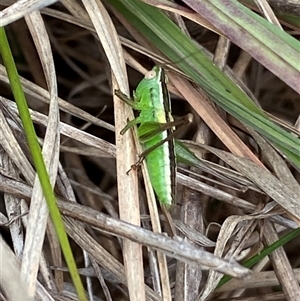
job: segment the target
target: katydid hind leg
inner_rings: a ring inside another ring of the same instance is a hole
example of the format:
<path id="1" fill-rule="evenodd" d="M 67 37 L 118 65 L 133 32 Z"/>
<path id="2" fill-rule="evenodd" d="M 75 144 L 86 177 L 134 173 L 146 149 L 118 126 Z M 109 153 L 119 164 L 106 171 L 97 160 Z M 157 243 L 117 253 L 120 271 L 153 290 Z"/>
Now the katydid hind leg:
<path id="1" fill-rule="evenodd" d="M 158 147 L 160 146 L 171 139 L 172 139 L 178 134 L 183 131 L 186 125 L 192 121 L 192 114 L 188 114 L 188 115 L 182 117 L 181 124 L 176 130 L 169 134 L 166 138 L 162 140 L 158 143 L 147 149 L 141 154 L 138 156 L 141 158 L 145 158 L 147 155 Z M 173 125 L 168 127 L 169 129 L 174 126 L 173 122 L 171 122 Z M 155 134 L 150 137 L 152 137 L 158 133 L 155 133 Z M 166 129 L 163 130 L 167 130 L 167 127 Z M 149 137 L 147 140 L 150 139 Z"/>
<path id="2" fill-rule="evenodd" d="M 157 134 L 165 130 L 167 130 L 179 124 L 181 125 L 173 132 L 164 139 L 162 140 L 158 143 L 147 149 L 141 154 L 140 153 L 139 158 L 137 162 L 131 166 L 130 170 L 127 171 L 127 175 L 131 170 L 137 170 L 142 163 L 146 156 L 158 147 L 162 145 L 166 142 L 168 141 L 181 132 L 188 123 L 192 122 L 192 114 L 188 114 L 173 122 L 169 122 L 168 124 L 164 123 L 165 124 L 157 123 L 147 123 L 153 125 L 161 126 L 159 130 L 157 131 L 152 131 L 149 135 L 146 140 L 139 139 L 142 141 L 140 142 L 144 142 L 150 139 Z M 121 131 L 121 134 L 123 134 L 130 128 L 139 123 L 140 123 L 140 121 L 137 116 L 137 118 L 131 121 L 129 121 L 125 128 Z M 163 130 L 162 131 L 162 126 L 164 126 Z M 138 130 L 140 131 L 141 126 Z M 143 132 L 145 133 L 144 129 Z M 171 223 L 170 226 L 171 228 Z M 172 231 L 173 233 L 173 228 Z"/>
<path id="3" fill-rule="evenodd" d="M 174 127 L 179 127 L 175 131 L 173 131 L 177 133 L 175 135 L 181 132 L 187 124 L 191 123 L 193 118 L 192 114 L 188 114 L 175 120 L 167 123 L 149 122 L 147 122 L 143 124 L 139 127 L 139 138 L 141 142 L 145 142 L 147 141 L 157 134 L 158 134 L 166 130 L 168 130 Z"/>

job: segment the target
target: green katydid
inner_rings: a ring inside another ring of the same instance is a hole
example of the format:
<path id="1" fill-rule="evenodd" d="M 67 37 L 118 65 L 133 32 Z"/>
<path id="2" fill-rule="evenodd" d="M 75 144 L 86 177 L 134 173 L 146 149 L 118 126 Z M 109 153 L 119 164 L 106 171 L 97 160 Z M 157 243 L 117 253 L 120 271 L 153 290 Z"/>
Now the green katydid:
<path id="1" fill-rule="evenodd" d="M 176 184 L 176 155 L 178 160 L 184 156 L 185 164 L 190 157 L 191 165 L 201 165 L 202 169 L 220 177 L 216 172 L 212 171 L 206 166 L 189 150 L 181 142 L 174 142 L 174 136 L 177 131 L 174 131 L 174 126 L 186 123 L 189 115 L 178 120 L 174 121 L 171 113 L 170 98 L 166 83 L 166 77 L 163 68 L 155 65 L 152 70 L 147 73 L 134 92 L 133 99 L 131 99 L 119 91 L 115 91 L 117 96 L 139 113 L 138 117 L 128 122 L 121 132 L 122 135 L 133 126 L 137 126 L 139 139 L 143 147 L 144 151 L 141 155 L 138 164 L 145 158 L 151 184 L 162 207 L 168 207 L 174 203 Z"/>
<path id="2" fill-rule="evenodd" d="M 126 126 L 121 132 L 122 135 L 131 127 L 138 125 L 138 135 L 144 149 L 146 151 L 148 150 L 146 157 L 145 157 L 151 183 L 159 201 L 163 205 L 169 206 L 174 202 L 176 183 L 176 162 L 174 146 L 174 139 L 169 139 L 160 145 L 160 142 L 167 138 L 173 131 L 172 127 L 145 138 L 151 132 L 151 128 L 156 129 L 158 124 L 163 124 L 173 122 L 171 111 L 169 94 L 167 88 L 164 70 L 160 66 L 155 66 L 152 70 L 147 73 L 142 81 L 140 82 L 135 91 L 133 100 L 127 98 L 117 92 L 117 95 L 135 110 L 140 112 L 138 117 L 128 122 Z M 149 152 L 149 147 L 152 150 Z"/>

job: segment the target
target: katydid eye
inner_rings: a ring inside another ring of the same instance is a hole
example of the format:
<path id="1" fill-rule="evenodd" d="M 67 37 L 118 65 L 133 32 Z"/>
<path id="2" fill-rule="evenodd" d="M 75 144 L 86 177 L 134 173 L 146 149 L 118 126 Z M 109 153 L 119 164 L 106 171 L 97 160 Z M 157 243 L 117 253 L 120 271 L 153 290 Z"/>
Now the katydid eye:
<path id="1" fill-rule="evenodd" d="M 156 72 L 153 70 L 150 71 L 145 74 L 145 79 L 152 79 L 156 76 Z"/>

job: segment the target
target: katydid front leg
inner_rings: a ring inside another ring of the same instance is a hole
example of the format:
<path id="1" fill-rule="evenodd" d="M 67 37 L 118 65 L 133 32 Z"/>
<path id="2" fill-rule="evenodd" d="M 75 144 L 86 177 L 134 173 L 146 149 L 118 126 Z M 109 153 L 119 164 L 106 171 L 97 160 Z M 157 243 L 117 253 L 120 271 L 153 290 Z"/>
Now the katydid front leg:
<path id="1" fill-rule="evenodd" d="M 128 105 L 133 108 L 137 107 L 136 106 L 137 101 L 135 100 L 133 100 L 119 90 L 115 90 L 115 95 L 116 95 L 123 101 Z M 121 130 L 120 134 L 123 135 L 131 128 L 141 123 L 140 118 L 138 117 L 128 122 L 125 127 Z M 131 167 L 126 173 L 127 175 L 133 169 L 135 170 L 142 162 L 142 160 L 138 160 L 138 162 L 137 162 L 133 165 Z"/>
<path id="2" fill-rule="evenodd" d="M 116 96 L 117 96 L 128 105 L 133 108 L 135 108 L 135 104 L 136 102 L 130 98 L 125 94 L 119 90 L 116 90 L 114 91 Z"/>

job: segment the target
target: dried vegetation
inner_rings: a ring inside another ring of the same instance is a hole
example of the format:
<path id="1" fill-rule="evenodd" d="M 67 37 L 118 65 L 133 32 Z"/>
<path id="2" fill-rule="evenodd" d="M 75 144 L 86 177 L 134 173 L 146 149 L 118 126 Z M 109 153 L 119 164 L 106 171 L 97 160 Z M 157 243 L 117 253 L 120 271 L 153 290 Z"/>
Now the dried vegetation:
<path id="1" fill-rule="evenodd" d="M 99 1 L 75 1 L 65 0 L 30 14 L 26 5 L 19 8 L 22 18 L 10 6 L 13 1 L 1 1 L 2 16 L 22 84 L 52 183 L 56 181 L 55 193 L 81 277 L 90 300 L 172 301 L 221 300 L 296 300 L 300 295 L 300 273 L 299 238 L 295 238 L 252 264 L 249 270 L 238 264 L 266 251 L 268 247 L 289 233 L 297 237 L 300 213 L 299 169 L 261 135 L 215 105 L 203 90 L 187 80 L 184 74 L 173 71 L 173 63 L 168 61 L 115 10 L 106 1 L 103 7 Z M 37 300 L 78 300 L 71 280 L 35 174 L 32 158 L 10 89 L 5 69 L 1 63 L 0 68 L 0 209 L 0 248 L 1 300 L 25 300 L 26 295 Z M 111 92 L 118 88 L 127 93 L 134 89 L 144 73 L 154 65 L 152 60 L 166 66 L 172 99 L 172 108 L 175 119 L 190 112 L 194 113 L 194 121 L 178 138 L 186 140 L 190 148 L 212 168 L 232 180 L 227 182 L 204 173 L 198 169 L 181 166 L 178 175 L 178 190 L 176 203 L 171 211 L 179 236 L 170 238 L 169 228 L 155 201 L 144 166 L 141 171 L 126 172 L 135 161 L 140 150 L 132 132 L 120 137 L 119 133 L 133 113 Z M 203 48 L 216 64 L 250 95 L 252 100 L 266 111 L 271 119 L 299 138 L 300 95 L 239 47 L 232 44 L 203 18 L 201 27 L 186 7 L 181 8 L 186 20 L 173 13 L 179 6 L 161 1 L 146 1 L 157 6 L 164 4 L 172 19 Z M 296 38 L 300 35 L 299 27 L 277 19 L 268 5 L 263 11 L 271 22 L 284 24 L 284 29 Z M 220 287 L 216 287 L 224 274 L 236 277 Z M 300 8 L 292 1 L 287 1 L 296 16 Z M 128 80 L 125 71 L 124 59 L 127 64 Z M 255 1 L 266 6 L 267 1 Z"/>

